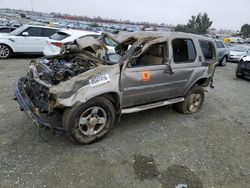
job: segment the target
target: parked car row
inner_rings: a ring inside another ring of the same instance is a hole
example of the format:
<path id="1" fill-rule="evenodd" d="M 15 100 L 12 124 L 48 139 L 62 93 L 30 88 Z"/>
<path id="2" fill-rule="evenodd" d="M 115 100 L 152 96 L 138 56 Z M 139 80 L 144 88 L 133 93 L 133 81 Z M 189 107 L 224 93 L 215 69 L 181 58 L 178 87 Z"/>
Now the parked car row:
<path id="1" fill-rule="evenodd" d="M 218 56 L 218 65 L 225 66 L 227 62 L 228 61 L 235 62 L 239 62 L 248 54 L 250 50 L 250 46 L 244 45 L 230 45 L 230 46 L 226 43 L 221 40 L 215 40 Z"/>
<path id="2" fill-rule="evenodd" d="M 8 58 L 15 54 L 19 53 L 26 54 L 42 54 L 47 56 L 50 55 L 55 55 L 61 53 L 62 47 L 66 44 L 73 43 L 75 40 L 83 37 L 92 36 L 95 38 L 101 35 L 101 32 L 96 32 L 77 30 L 64 29 L 60 29 L 52 27 L 48 27 L 35 25 L 25 25 L 13 31 L 8 34 L 0 34 L 0 59 Z M 114 53 L 114 48 L 116 44 L 111 41 L 103 41 L 108 49 L 108 53 Z"/>

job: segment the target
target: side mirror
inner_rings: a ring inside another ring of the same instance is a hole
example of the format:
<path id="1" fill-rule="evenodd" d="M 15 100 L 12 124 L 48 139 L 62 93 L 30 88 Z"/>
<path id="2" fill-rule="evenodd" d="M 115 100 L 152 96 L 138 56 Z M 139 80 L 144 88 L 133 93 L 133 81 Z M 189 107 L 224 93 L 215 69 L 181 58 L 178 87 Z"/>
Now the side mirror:
<path id="1" fill-rule="evenodd" d="M 23 31 L 22 36 L 29 36 L 29 33 L 28 32 L 24 32 Z"/>

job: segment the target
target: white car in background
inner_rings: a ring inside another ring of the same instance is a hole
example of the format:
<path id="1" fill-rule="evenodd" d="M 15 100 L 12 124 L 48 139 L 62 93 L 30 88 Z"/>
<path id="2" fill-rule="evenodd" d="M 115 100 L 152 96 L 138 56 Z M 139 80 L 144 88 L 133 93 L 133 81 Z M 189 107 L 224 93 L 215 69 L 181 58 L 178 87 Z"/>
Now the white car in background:
<path id="1" fill-rule="evenodd" d="M 11 57 L 11 55 L 18 53 L 27 54 L 42 54 L 46 44 L 46 40 L 47 40 L 49 36 L 53 35 L 58 29 L 56 28 L 41 26 L 25 25 L 20 27 L 8 34 L 1 34 L 0 37 L 0 59 L 3 59 Z"/>
<path id="2" fill-rule="evenodd" d="M 47 39 L 47 43 L 44 49 L 43 53 L 45 56 L 54 55 L 60 54 L 62 49 L 61 47 L 66 44 L 68 44 L 74 42 L 75 40 L 83 37 L 92 36 L 95 38 L 96 38 L 102 34 L 98 32 L 86 31 L 78 30 L 64 29 L 63 29 L 58 31 Z M 110 46 L 110 44 L 106 44 L 106 45 L 108 49 L 108 53 L 115 53 L 114 50 L 114 46 Z M 111 41 L 106 41 L 109 42 Z"/>
<path id="3" fill-rule="evenodd" d="M 231 61 L 235 62 L 239 62 L 243 57 L 247 55 L 247 54 L 250 50 L 250 46 L 237 45 L 235 46 L 230 47 L 230 52 L 228 60 Z"/>
<path id="4" fill-rule="evenodd" d="M 70 30 L 64 29 L 58 31 L 47 39 L 47 42 L 44 50 L 43 53 L 46 56 L 52 55 L 56 55 L 61 53 L 61 47 L 65 44 L 73 42 L 75 40 L 85 36 L 92 36 L 96 38 L 97 37 L 101 34 L 98 33 L 89 31 L 73 30 L 69 29 Z"/>

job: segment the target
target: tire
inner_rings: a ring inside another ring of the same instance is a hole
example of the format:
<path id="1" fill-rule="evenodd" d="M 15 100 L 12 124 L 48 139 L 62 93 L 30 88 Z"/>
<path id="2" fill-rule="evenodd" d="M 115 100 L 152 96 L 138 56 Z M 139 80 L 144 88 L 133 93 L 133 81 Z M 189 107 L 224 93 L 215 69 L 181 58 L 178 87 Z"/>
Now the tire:
<path id="1" fill-rule="evenodd" d="M 0 44 L 0 59 L 6 59 L 12 56 L 13 53 L 11 48 L 7 45 L 3 44 Z"/>
<path id="2" fill-rule="evenodd" d="M 236 73 L 236 77 L 239 78 L 243 78 L 244 76 L 244 75 L 241 70 L 241 62 L 239 62 L 237 66 Z"/>
<path id="3" fill-rule="evenodd" d="M 81 144 L 89 144 L 105 136 L 111 129 L 115 122 L 115 110 L 113 105 L 110 100 L 104 97 L 97 97 L 79 106 L 74 107 L 69 110 L 65 116 L 65 128 L 68 136 L 70 140 L 76 143 Z"/>
<path id="4" fill-rule="evenodd" d="M 63 113 L 62 120 L 62 128 L 66 129 L 66 121 L 69 113 L 71 109 L 72 108 L 66 108 Z"/>
<path id="5" fill-rule="evenodd" d="M 185 101 L 175 104 L 174 108 L 175 108 L 176 111 L 185 114 L 190 114 L 194 113 L 199 112 L 202 107 L 204 101 L 205 93 L 204 95 L 204 90 L 201 86 L 195 85 L 195 86 L 191 88 L 189 92 L 187 93 L 185 97 Z"/>
<path id="6" fill-rule="evenodd" d="M 220 62 L 220 66 L 225 66 L 227 62 L 227 57 L 225 55 Z"/>

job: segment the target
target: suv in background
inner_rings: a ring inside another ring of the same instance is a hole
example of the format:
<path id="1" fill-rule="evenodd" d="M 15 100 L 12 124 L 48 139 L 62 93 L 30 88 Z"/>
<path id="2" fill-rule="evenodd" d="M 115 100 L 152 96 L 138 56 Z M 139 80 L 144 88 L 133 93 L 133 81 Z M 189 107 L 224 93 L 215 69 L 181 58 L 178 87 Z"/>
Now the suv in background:
<path id="1" fill-rule="evenodd" d="M 218 56 L 218 64 L 221 66 L 225 66 L 227 62 L 230 52 L 230 50 L 224 42 L 220 40 L 215 40 L 217 50 Z"/>
<path id="2" fill-rule="evenodd" d="M 8 34 L 2 35 L 0 35 L 0 59 L 8 58 L 12 55 L 16 53 L 35 54 L 42 54 L 43 52 L 44 46 L 45 48 L 47 38 L 52 35 L 57 31 L 57 28 L 56 28 L 41 26 L 24 25 L 20 27 Z"/>
<path id="3" fill-rule="evenodd" d="M 45 47 L 43 51 L 43 53 L 45 56 L 52 55 L 56 55 L 61 53 L 61 47 L 66 44 L 74 42 L 77 39 L 86 36 L 92 36 L 96 38 L 96 37 L 100 36 L 100 33 L 93 32 L 89 31 L 73 30 L 68 30 L 64 29 L 58 31 L 49 37 L 49 39 L 47 39 L 47 42 Z"/>
<path id="4" fill-rule="evenodd" d="M 204 100 L 205 92 L 204 88 L 213 83 L 213 77 L 217 60 L 217 55 L 213 39 L 193 34 L 164 32 L 135 32 L 133 33 L 113 34 L 105 33 L 96 39 L 93 37 L 86 37 L 76 40 L 76 44 L 68 46 L 64 53 L 54 56 L 48 56 L 36 60 L 32 60 L 30 64 L 30 69 L 27 75 L 18 79 L 14 85 L 14 93 L 21 108 L 33 121 L 33 122 L 41 127 L 50 129 L 54 131 L 65 131 L 71 140 L 77 143 L 84 144 L 88 144 L 101 138 L 109 132 L 115 122 L 121 115 L 173 104 L 175 109 L 179 112 L 189 114 L 198 112 L 202 107 Z M 62 127 L 58 127 L 45 121 L 42 117 L 42 114 L 51 118 L 55 113 L 63 113 L 62 122 Z M 117 44 L 115 49 L 117 57 L 115 62 L 110 57 L 114 54 L 109 54 L 105 45 L 102 41 L 109 41 L 104 39 L 109 39 Z"/>

